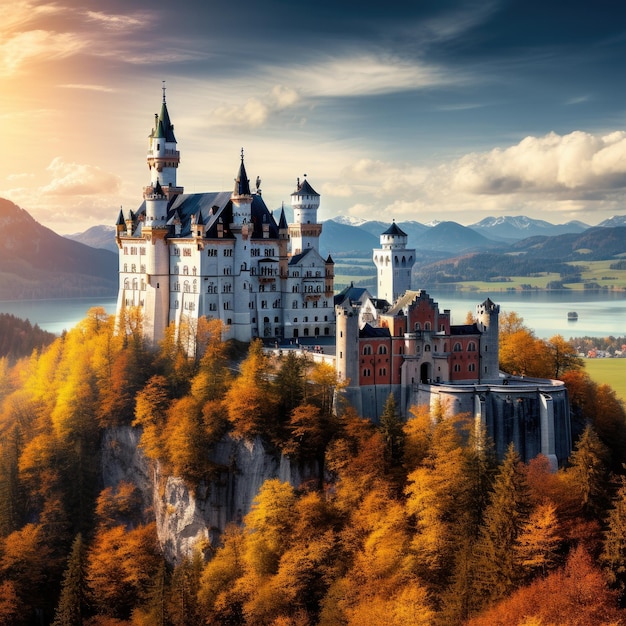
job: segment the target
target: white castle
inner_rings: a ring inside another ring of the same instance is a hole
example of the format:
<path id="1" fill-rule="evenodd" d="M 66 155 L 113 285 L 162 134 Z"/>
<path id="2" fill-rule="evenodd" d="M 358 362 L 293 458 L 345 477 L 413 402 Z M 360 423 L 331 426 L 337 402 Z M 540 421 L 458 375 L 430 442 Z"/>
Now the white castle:
<path id="1" fill-rule="evenodd" d="M 256 337 L 296 339 L 302 337 L 334 336 L 335 332 L 333 297 L 334 285 L 334 265 L 331 258 L 323 259 L 318 251 L 322 226 L 317 217 L 320 197 L 306 179 L 299 181 L 291 196 L 295 223 L 287 224 L 283 210 L 278 224 L 262 199 L 259 177 L 253 192 L 246 174 L 243 149 L 233 191 L 186 194 L 176 181 L 180 157 L 164 94 L 160 112 L 150 133 L 147 160 L 151 180 L 144 190 L 144 202 L 136 212 L 120 213 L 116 225 L 116 239 L 119 249 L 120 285 L 117 306 L 118 318 L 125 307 L 139 307 L 143 314 L 144 335 L 153 345 L 163 338 L 166 327 L 172 322 L 179 324 L 184 317 L 191 322 L 203 316 L 220 318 L 226 326 L 226 337 L 246 342 Z"/>
<path id="2" fill-rule="evenodd" d="M 164 96 L 150 136 L 147 160 L 151 180 L 144 190 L 144 202 L 136 212 L 120 213 L 116 225 L 116 239 L 119 249 L 119 287 L 117 319 L 128 307 L 142 311 L 144 338 L 156 346 L 170 324 L 192 323 L 201 317 L 222 319 L 226 338 L 247 342 L 257 337 L 295 346 L 300 342 L 329 346 L 314 358 L 330 361 L 346 384 L 345 397 L 364 416 L 377 420 L 390 393 L 394 394 L 401 413 L 406 416 L 411 405 L 441 403 L 452 413 L 469 412 L 486 428 L 501 456 L 512 440 L 525 460 L 543 452 L 555 467 L 564 462 L 572 448 L 567 390 L 561 381 L 527 379 L 501 373 L 498 364 L 498 328 L 499 306 L 488 299 L 477 307 L 473 321 L 460 325 L 452 324 L 451 312 L 440 307 L 424 290 L 411 291 L 411 273 L 416 251 L 407 247 L 407 236 L 395 223 L 380 236 L 380 248 L 373 250 L 378 295 L 375 299 L 366 289 L 349 287 L 335 296 L 333 258 L 322 258 L 318 248 L 323 225 L 317 221 L 320 197 L 306 179 L 298 181 L 291 197 L 295 222 L 287 224 L 283 210 L 277 223 L 262 197 L 259 177 L 253 192 L 246 174 L 243 149 L 233 191 L 186 194 L 176 181 L 180 157 Z"/>

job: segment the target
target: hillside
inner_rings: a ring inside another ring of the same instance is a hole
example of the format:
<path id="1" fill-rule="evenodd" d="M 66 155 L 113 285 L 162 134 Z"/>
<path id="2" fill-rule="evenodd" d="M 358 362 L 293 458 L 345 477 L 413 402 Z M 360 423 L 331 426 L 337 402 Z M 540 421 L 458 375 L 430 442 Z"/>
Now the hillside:
<path id="1" fill-rule="evenodd" d="M 27 212 L 6 199 L 0 199 L 0 222 L 4 235 L 0 244 L 0 300 L 62 298 L 115 295 L 117 288 L 118 261 L 116 255 L 107 250 L 91 248 L 75 241 L 68 240 L 38 223 Z"/>
<path id="2" fill-rule="evenodd" d="M 117 255 L 118 251 L 117 245 L 115 241 L 115 228 L 112 226 L 96 225 L 83 232 L 69 235 L 65 235 L 65 238 L 75 241 L 94 248 L 99 248 L 109 250 Z"/>

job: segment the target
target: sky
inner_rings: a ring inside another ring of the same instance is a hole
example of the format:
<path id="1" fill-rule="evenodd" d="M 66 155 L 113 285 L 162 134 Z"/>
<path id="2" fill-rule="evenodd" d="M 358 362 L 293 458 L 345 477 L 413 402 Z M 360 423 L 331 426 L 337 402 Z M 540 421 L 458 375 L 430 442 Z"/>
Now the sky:
<path id="1" fill-rule="evenodd" d="M 56 1 L 0 0 L 0 194 L 28 211 L 37 221 L 61 234 L 77 233 L 99 224 L 113 225 L 119 212 L 137 209 L 149 177 L 146 161 L 149 134 L 165 93 L 181 156 L 177 182 L 188 192 L 232 190 L 242 147 L 250 181 L 260 177 L 263 196 L 271 210 L 289 202 L 298 177 L 304 176 L 321 195 L 320 219 L 343 215 L 361 219 L 476 222 L 488 216 L 523 215 L 559 224 L 577 219 L 591 225 L 626 211 L 626 5 L 620 0 L 386 0 L 318 0 L 306 3 L 292 0 L 169 0 L 62 0 Z"/>

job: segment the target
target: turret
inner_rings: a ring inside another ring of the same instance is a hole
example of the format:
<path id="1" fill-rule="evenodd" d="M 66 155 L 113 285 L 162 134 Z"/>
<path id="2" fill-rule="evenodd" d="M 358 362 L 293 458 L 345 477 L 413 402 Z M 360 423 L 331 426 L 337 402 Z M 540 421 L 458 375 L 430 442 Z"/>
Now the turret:
<path id="1" fill-rule="evenodd" d="M 159 193 L 165 196 L 167 202 L 174 196 L 183 192 L 183 188 L 177 186 L 177 169 L 180 161 L 180 157 L 174 132 L 174 126 L 171 122 L 165 98 L 165 87 L 163 87 L 163 98 L 160 113 L 155 115 L 155 124 L 149 136 L 149 145 L 147 157 L 147 162 L 150 172 L 150 183 L 144 190 L 144 198 L 152 197 L 156 194 L 157 184 L 160 188 Z"/>
<path id="2" fill-rule="evenodd" d="M 359 386 L 359 321 L 358 314 L 350 304 L 346 306 L 338 306 L 335 308 L 336 318 L 336 369 L 339 380 L 345 381 L 349 381 L 349 386 L 354 387 Z"/>
<path id="3" fill-rule="evenodd" d="M 292 244 L 292 254 L 298 254 L 310 248 L 312 248 L 319 252 L 319 240 L 322 230 L 322 225 L 318 223 L 317 213 L 320 202 L 320 196 L 311 186 L 306 179 L 301 183 L 298 177 L 296 189 L 291 195 L 291 200 L 294 213 L 294 223 L 290 225 L 289 231 Z"/>
<path id="4" fill-rule="evenodd" d="M 241 153 L 241 160 L 239 170 L 236 178 L 233 192 L 231 197 L 233 208 L 233 224 L 234 228 L 241 227 L 247 224 L 251 224 L 251 212 L 252 196 L 244 162 L 244 153 L 242 148 Z"/>
<path id="5" fill-rule="evenodd" d="M 476 321 L 478 328 L 482 334 L 480 352 L 480 367 L 479 378 L 482 382 L 491 381 L 497 381 L 499 378 L 499 316 L 500 306 L 494 303 L 488 298 L 485 302 L 476 306 Z"/>
<path id="6" fill-rule="evenodd" d="M 415 262 L 415 249 L 406 248 L 408 238 L 406 233 L 399 228 L 394 221 L 390 227 L 380 235 L 380 248 L 373 250 L 373 260 L 377 268 L 377 296 L 392 303 L 400 296 L 411 288 L 411 278 L 412 268 Z"/>

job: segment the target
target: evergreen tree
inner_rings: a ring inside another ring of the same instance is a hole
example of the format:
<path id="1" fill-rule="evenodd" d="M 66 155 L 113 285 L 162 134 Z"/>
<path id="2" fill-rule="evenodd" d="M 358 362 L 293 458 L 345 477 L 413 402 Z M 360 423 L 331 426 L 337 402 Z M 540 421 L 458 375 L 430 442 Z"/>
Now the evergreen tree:
<path id="1" fill-rule="evenodd" d="M 577 494 L 583 514 L 589 519 L 602 519 L 608 505 L 608 494 L 607 490 L 608 478 L 608 469 L 607 465 L 608 451 L 592 427 L 587 426 L 580 437 L 570 458 L 570 465 L 566 471 L 566 476 L 573 492 Z"/>
<path id="2" fill-rule="evenodd" d="M 386 460 L 391 467 L 397 467 L 401 465 L 403 453 L 404 434 L 403 427 L 403 423 L 398 412 L 394 394 L 390 392 L 379 420 L 379 429 L 385 442 L 386 454 Z"/>
<path id="3" fill-rule="evenodd" d="M 476 573 L 475 587 L 481 598 L 486 602 L 501 599 L 513 589 L 520 580 L 521 572 L 513 548 L 521 528 L 528 518 L 529 508 L 529 492 L 519 457 L 512 443 L 511 444 L 495 478 L 490 502 L 485 512 L 475 552 L 476 559 L 475 563 Z"/>
<path id="4" fill-rule="evenodd" d="M 626 587 L 626 478 L 622 476 L 620 480 L 620 486 L 613 501 L 613 508 L 609 511 L 602 552 L 600 560 L 605 567 L 609 582 L 620 591 L 623 597 Z"/>
<path id="5" fill-rule="evenodd" d="M 87 616 L 87 588 L 85 578 L 85 551 L 81 534 L 78 534 L 73 543 L 71 552 L 63 578 L 61 592 L 54 619 L 53 626 L 82 626 L 84 620 Z"/>

